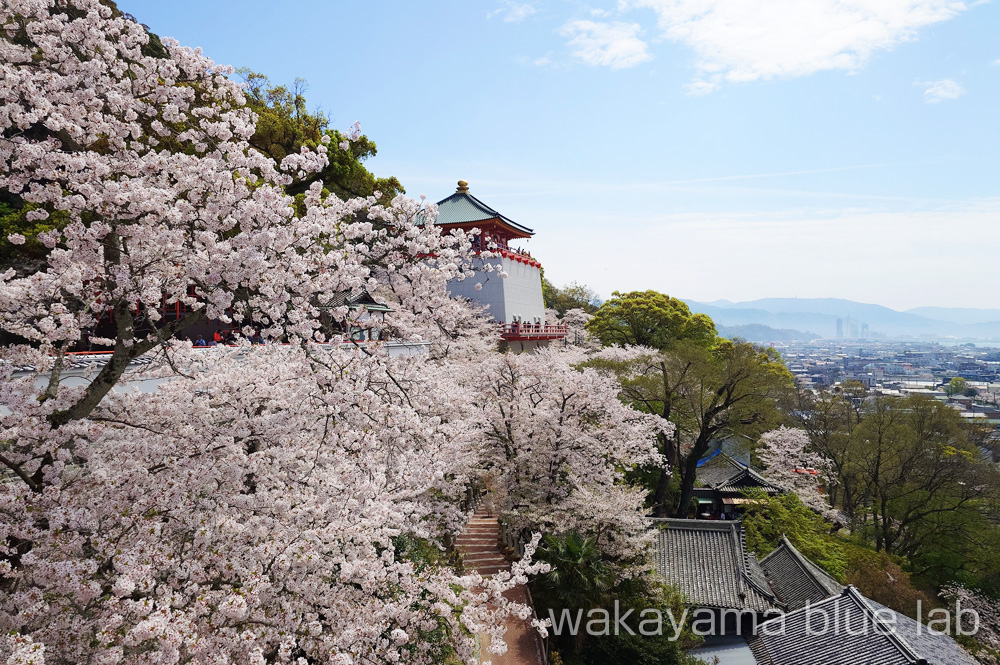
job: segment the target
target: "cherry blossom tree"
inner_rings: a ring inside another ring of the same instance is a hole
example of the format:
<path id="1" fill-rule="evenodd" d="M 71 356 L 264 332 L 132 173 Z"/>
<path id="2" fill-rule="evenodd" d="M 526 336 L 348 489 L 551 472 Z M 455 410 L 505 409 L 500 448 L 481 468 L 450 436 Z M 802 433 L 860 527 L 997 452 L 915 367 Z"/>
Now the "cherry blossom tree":
<path id="1" fill-rule="evenodd" d="M 557 309 L 547 308 L 545 312 L 546 323 L 567 325 L 567 342 L 588 351 L 598 351 L 601 347 L 601 342 L 587 331 L 586 325 L 594 316 L 579 308 L 567 309 L 564 314 L 560 315 Z"/>
<path id="2" fill-rule="evenodd" d="M 441 662 L 452 653 L 467 661 L 473 657 L 472 633 L 489 633 L 502 652 L 502 617 L 514 612 L 526 617 L 528 609 L 505 601 L 501 594 L 536 569 L 529 560 L 488 581 L 475 575 L 461 579 L 450 568 L 411 553 L 415 543 L 429 543 L 433 551 L 465 521 L 457 505 L 475 461 L 463 438 L 445 418 L 439 375 L 424 357 L 377 362 L 358 350 L 274 347 L 199 352 L 177 350 L 173 362 L 147 371 L 145 376 L 171 377 L 179 365 L 192 377 L 167 379 L 154 394 L 110 393 L 90 417 L 65 424 L 57 433 L 66 442 L 45 472 L 41 493 L 20 482 L 5 484 L 0 536 L 14 545 L 0 569 L 6 593 L 0 596 L 0 628 L 45 645 L 47 662 L 254 663 L 315 662 Z M 73 401 L 70 393 L 32 407 L 27 379 L 12 382 L 23 397 L 1 435 L 23 447 L 47 445 L 54 434 L 41 424 L 52 402 Z"/>
<path id="3" fill-rule="evenodd" d="M 469 301 L 453 298 L 441 284 L 441 274 L 435 270 L 410 271 L 405 274 L 393 275 L 376 295 L 395 310 L 388 321 L 387 333 L 395 338 L 420 340 L 429 344 L 429 353 L 433 358 L 455 360 L 476 360 L 496 352 L 500 346 L 500 328 L 488 314 L 486 307 Z M 495 267 L 480 261 L 480 270 L 491 273 Z"/>
<path id="4" fill-rule="evenodd" d="M 826 496 L 822 491 L 822 483 L 832 472 L 830 461 L 812 449 L 808 434 L 805 430 L 782 426 L 761 435 L 757 455 L 766 468 L 768 478 L 780 486 L 796 493 L 805 505 L 815 510 L 824 516 L 839 522 L 843 518 L 831 506 Z"/>
<path id="5" fill-rule="evenodd" d="M 491 579 L 458 576 L 434 554 L 463 521 L 456 501 L 473 469 L 468 428 L 457 418 L 451 371 L 436 357 L 390 360 L 378 350 L 317 347 L 329 334 L 326 323 L 347 321 L 347 307 L 325 307 L 332 292 L 395 293 L 399 333 L 415 340 L 462 328 L 458 318 L 474 316 L 446 300 L 446 280 L 465 275 L 470 246 L 463 235 L 442 236 L 431 224 L 414 224 L 423 203 L 398 197 L 384 207 L 376 197 L 342 201 L 315 183 L 296 201 L 285 188 L 323 168 L 334 145 L 287 156 L 277 165 L 249 146 L 255 120 L 238 85 L 201 53 L 166 40 L 154 50 L 143 27 L 97 0 L 11 0 L 0 5 L 0 189 L 21 201 L 32 221 L 52 220 L 52 228 L 37 237 L 47 250 L 42 266 L 14 266 L 0 274 L 0 328 L 16 342 L 0 348 L 0 584 L 0 658 L 12 663 L 268 663 L 439 662 L 446 658 L 472 659 L 476 633 L 491 635 L 491 650 L 502 651 L 503 621 L 528 610 L 501 595 L 536 569 L 529 558 Z M 195 352 L 175 336 L 206 319 L 257 328 L 291 346 Z M 65 351 L 87 338 L 112 349 L 108 360 L 88 384 L 74 388 L 61 384 Z M 115 385 L 150 377 L 163 382 L 153 394 L 112 391 Z M 183 304 L 183 314 L 168 322 L 159 314 L 162 302 Z M 436 316 L 421 336 L 415 313 L 430 311 Z M 131 363 L 144 354 L 151 362 L 145 375 Z M 98 337 L 98 323 L 112 320 L 111 336 Z M 21 244 L 23 233 L 0 241 Z"/>
<path id="6" fill-rule="evenodd" d="M 113 386 L 131 360 L 205 319 L 258 327 L 270 338 L 321 338 L 322 303 L 327 294 L 366 287 L 374 291 L 383 275 L 437 271 L 446 277 L 459 275 L 468 244 L 461 235 L 443 236 L 413 223 L 421 203 L 399 197 L 388 207 L 375 205 L 375 198 L 344 201 L 325 194 L 316 181 L 297 205 L 283 189 L 324 166 L 334 146 L 288 155 L 277 165 L 248 145 L 255 119 L 239 86 L 225 77 L 230 70 L 167 39 L 165 55 L 145 55 L 148 36 L 141 26 L 95 0 L 5 2 L 0 17 L 6 36 L 0 40 L 3 80 L 0 86 L 1 188 L 31 207 L 30 218 L 59 220 L 41 239 L 50 250 L 45 269 L 25 275 L 9 270 L 0 282 L 0 320 L 8 333 L 59 351 L 94 333 L 99 318 L 113 317 L 114 337 L 96 340 L 113 348 L 114 355 L 80 400 L 53 417 L 60 423 L 85 416 Z M 187 314 L 165 323 L 159 312 L 162 303 L 183 303 Z M 342 322 L 346 307 L 325 314 Z M 25 239 L 13 234 L 7 241 L 17 243 Z"/>
<path id="7" fill-rule="evenodd" d="M 573 531 L 595 538 L 605 554 L 624 561 L 639 557 L 645 546 L 648 530 L 644 507 L 645 490 L 624 483 L 624 471 L 637 466 L 664 463 L 656 448 L 657 434 L 672 432 L 673 425 L 656 416 L 640 413 L 620 402 L 618 381 L 593 369 L 576 368 L 586 357 L 582 351 L 547 348 L 531 354 L 493 356 L 484 368 L 485 378 L 468 387 L 475 391 L 469 416 L 472 425 L 481 428 L 479 452 L 483 468 L 493 473 L 498 512 L 511 527 L 558 535 Z"/>
<path id="8" fill-rule="evenodd" d="M 997 665 L 1000 661 L 1000 601 L 961 584 L 949 583 L 941 589 L 940 595 L 947 601 L 955 621 L 961 622 L 961 626 L 953 626 L 953 630 L 960 628 L 967 634 L 972 634 L 975 640 L 984 648 L 974 651 L 975 658 L 985 665 Z"/>

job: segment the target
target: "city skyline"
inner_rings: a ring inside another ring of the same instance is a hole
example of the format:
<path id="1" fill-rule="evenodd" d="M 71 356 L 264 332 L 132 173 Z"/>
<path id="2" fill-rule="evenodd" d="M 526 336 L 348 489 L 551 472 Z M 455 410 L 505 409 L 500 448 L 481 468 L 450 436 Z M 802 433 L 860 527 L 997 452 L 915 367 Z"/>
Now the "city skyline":
<path id="1" fill-rule="evenodd" d="M 993 38 L 1000 14 L 996 3 L 923 2 L 883 3 L 746 3 L 746 15 L 717 0 L 694 3 L 646 0 L 614 3 L 516 2 L 335 4 L 305 1 L 290 9 L 264 3 L 118 3 L 155 32 L 201 48 L 216 61 L 261 71 L 278 84 L 305 77 L 309 104 L 331 113 L 332 125 L 344 129 L 357 120 L 380 151 L 368 164 L 373 173 L 398 176 L 410 195 L 437 201 L 453 193 L 457 179 L 468 180 L 473 194 L 520 223 L 538 233 L 527 245 L 555 284 L 585 283 L 607 299 L 612 290 L 654 289 L 702 301 L 787 297 L 840 297 L 903 310 L 919 306 L 1000 307 L 1000 297 L 987 288 L 997 276 L 992 249 L 1000 240 L 1000 200 L 995 189 L 1000 141 L 990 111 L 997 103 L 1000 53 Z"/>

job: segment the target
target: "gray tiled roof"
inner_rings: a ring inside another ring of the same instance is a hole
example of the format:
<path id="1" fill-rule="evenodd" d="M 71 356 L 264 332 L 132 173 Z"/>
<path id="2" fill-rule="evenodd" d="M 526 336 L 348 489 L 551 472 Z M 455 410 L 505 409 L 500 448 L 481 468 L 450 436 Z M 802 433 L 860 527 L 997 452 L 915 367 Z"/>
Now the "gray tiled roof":
<path id="1" fill-rule="evenodd" d="M 359 292 L 353 293 L 347 290 L 336 292 L 332 294 L 325 304 L 326 307 L 334 308 L 346 305 L 351 308 L 363 306 L 371 310 L 383 310 L 388 311 L 389 309 L 386 305 L 377 301 L 364 289 Z"/>
<path id="2" fill-rule="evenodd" d="M 694 658 L 705 663 L 721 665 L 758 665 L 748 645 L 745 637 L 737 635 L 714 635 L 706 637 L 703 644 L 690 652 Z"/>
<path id="3" fill-rule="evenodd" d="M 758 588 L 772 592 L 774 592 L 770 585 L 757 557 L 754 552 L 747 552 L 747 573 L 753 582 Z M 775 597 L 777 595 L 772 593 Z M 780 601 L 782 599 L 776 598 Z"/>
<path id="4" fill-rule="evenodd" d="M 749 488 L 758 487 L 769 493 L 777 493 L 783 490 L 769 481 L 754 469 L 739 462 L 724 453 L 720 453 L 697 470 L 697 482 L 702 485 L 719 491 L 737 493 Z"/>
<path id="5" fill-rule="evenodd" d="M 913 665 L 918 662 L 918 657 L 907 644 L 890 631 L 886 631 L 865 599 L 852 587 L 848 587 L 843 593 L 806 608 L 802 608 L 761 624 L 755 637 L 750 640 L 750 646 L 760 665 Z"/>
<path id="6" fill-rule="evenodd" d="M 654 562 L 660 574 L 683 594 L 689 604 L 699 607 L 745 609 L 760 612 L 771 612 L 779 609 L 778 602 L 770 590 L 755 558 L 747 554 L 741 525 L 737 522 L 673 519 L 655 519 Z"/>
<path id="7" fill-rule="evenodd" d="M 759 473 L 750 467 L 745 467 L 744 469 L 724 482 L 716 486 L 716 489 L 721 492 L 741 492 L 744 490 L 752 488 L 758 488 L 768 493 L 778 493 L 783 492 L 781 488 L 771 483 Z"/>
<path id="8" fill-rule="evenodd" d="M 726 481 L 739 473 L 743 470 L 744 466 L 726 454 L 720 453 L 697 468 L 696 479 L 700 485 L 708 487 L 714 487 Z"/>
<path id="9" fill-rule="evenodd" d="M 792 610 L 796 610 L 808 604 L 814 604 L 822 600 L 838 594 L 843 590 L 843 586 L 818 566 L 802 555 L 784 536 L 777 548 L 761 560 L 761 566 L 771 586 L 778 598 Z"/>
<path id="10" fill-rule="evenodd" d="M 930 629 L 926 626 L 907 616 L 899 613 L 876 602 L 869 600 L 870 605 L 884 612 L 891 612 L 895 619 L 895 632 L 908 642 L 916 653 L 925 659 L 929 665 L 978 665 L 976 660 L 963 649 L 950 636 Z"/>
<path id="11" fill-rule="evenodd" d="M 852 586 L 847 586 L 840 594 L 761 624 L 755 637 L 750 639 L 750 645 L 759 665 L 974 665 L 975 661 L 968 657 L 949 636 L 938 633 L 930 633 L 921 625 L 918 632 L 917 623 L 867 599 Z"/>

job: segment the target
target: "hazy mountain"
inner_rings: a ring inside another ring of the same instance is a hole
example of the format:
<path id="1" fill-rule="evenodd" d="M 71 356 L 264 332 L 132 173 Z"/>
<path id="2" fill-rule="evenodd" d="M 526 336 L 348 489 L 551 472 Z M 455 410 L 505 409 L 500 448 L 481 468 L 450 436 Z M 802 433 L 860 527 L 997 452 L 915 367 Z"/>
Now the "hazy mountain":
<path id="1" fill-rule="evenodd" d="M 1000 309 L 954 308 L 932 307 L 920 307 L 907 310 L 906 312 L 920 316 L 965 325 L 1000 322 Z"/>
<path id="2" fill-rule="evenodd" d="M 748 324 L 733 326 L 718 326 L 717 329 L 720 336 L 730 339 L 739 338 L 752 342 L 765 343 L 783 341 L 806 341 L 823 338 L 815 333 L 789 329 L 777 329 L 758 324 Z"/>
<path id="3" fill-rule="evenodd" d="M 870 332 L 892 337 L 951 337 L 975 339 L 1000 339 L 1000 318 L 993 318 L 992 311 L 1000 315 L 1000 310 L 968 310 L 941 308 L 920 308 L 921 313 L 914 311 L 900 312 L 883 306 L 840 299 L 768 298 L 745 302 L 717 301 L 710 303 L 685 301 L 693 311 L 708 314 L 720 327 L 731 328 L 737 326 L 758 325 L 780 330 L 813 331 L 823 338 L 837 338 L 837 319 L 843 319 L 844 335 L 848 335 L 847 318 L 860 329 L 866 323 Z"/>

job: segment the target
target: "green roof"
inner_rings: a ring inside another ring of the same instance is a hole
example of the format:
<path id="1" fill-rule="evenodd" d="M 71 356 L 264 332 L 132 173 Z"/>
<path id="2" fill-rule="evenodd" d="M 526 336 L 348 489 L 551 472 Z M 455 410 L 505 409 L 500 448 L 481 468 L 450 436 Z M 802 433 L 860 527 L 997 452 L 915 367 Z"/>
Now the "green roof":
<path id="1" fill-rule="evenodd" d="M 435 223 L 439 225 L 447 225 L 472 223 L 495 219 L 499 220 L 513 229 L 527 235 L 534 235 L 533 230 L 515 222 L 468 193 L 467 186 L 460 186 L 458 191 L 438 203 L 438 216 Z"/>

